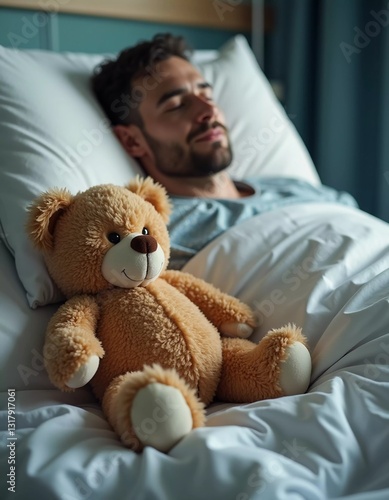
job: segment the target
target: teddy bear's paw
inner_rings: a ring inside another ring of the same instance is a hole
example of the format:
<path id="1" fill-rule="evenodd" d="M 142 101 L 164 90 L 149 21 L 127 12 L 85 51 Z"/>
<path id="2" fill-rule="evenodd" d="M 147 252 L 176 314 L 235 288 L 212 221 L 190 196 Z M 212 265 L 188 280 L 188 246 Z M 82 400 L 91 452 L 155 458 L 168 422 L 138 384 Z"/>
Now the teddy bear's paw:
<path id="1" fill-rule="evenodd" d="M 151 446 L 163 452 L 169 451 L 175 444 L 192 430 L 193 426 L 193 421 L 191 411 L 185 399 L 180 390 L 174 387 L 159 383 L 151 383 L 138 391 L 133 401 L 131 412 L 131 418 L 134 431 L 139 440 L 146 446 Z"/>
<path id="2" fill-rule="evenodd" d="M 96 355 L 92 355 L 85 364 L 82 365 L 71 378 L 67 381 L 66 385 L 70 388 L 74 389 L 79 388 L 85 385 L 92 379 L 96 372 L 98 368 L 99 364 L 99 357 Z"/>
<path id="3" fill-rule="evenodd" d="M 218 330 L 222 333 L 221 334 L 227 337 L 244 338 L 248 338 L 253 332 L 253 328 L 248 325 L 244 323 L 234 322 L 223 322 Z"/>
<path id="4" fill-rule="evenodd" d="M 280 366 L 280 378 L 279 382 L 284 395 L 292 395 L 305 393 L 310 383 L 311 371 L 311 357 L 307 348 L 300 342 L 295 342 L 295 343 L 286 348 L 287 356 Z"/>

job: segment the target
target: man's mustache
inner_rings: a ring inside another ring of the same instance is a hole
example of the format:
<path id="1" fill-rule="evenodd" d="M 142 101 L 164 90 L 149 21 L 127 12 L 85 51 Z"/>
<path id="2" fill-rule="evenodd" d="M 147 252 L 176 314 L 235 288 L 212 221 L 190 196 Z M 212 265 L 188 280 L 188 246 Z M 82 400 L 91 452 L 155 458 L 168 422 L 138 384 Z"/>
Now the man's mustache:
<path id="1" fill-rule="evenodd" d="M 226 126 L 221 123 L 217 121 L 210 123 L 206 122 L 200 125 L 197 129 L 193 131 L 188 135 L 187 140 L 188 143 L 198 136 L 212 129 L 217 127 L 221 127 L 226 133 L 228 131 L 227 130 Z"/>

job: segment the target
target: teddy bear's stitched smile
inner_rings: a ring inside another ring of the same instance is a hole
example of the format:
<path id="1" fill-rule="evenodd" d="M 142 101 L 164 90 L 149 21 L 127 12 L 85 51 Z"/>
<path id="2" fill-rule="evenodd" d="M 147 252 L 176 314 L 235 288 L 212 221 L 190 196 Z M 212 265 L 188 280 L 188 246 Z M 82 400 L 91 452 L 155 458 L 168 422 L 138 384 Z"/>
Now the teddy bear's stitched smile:
<path id="1" fill-rule="evenodd" d="M 129 276 L 128 276 L 124 267 L 121 272 L 128 280 L 129 280 L 136 283 L 137 282 L 143 281 L 151 278 L 148 278 L 148 270 L 149 266 L 147 266 L 146 272 L 144 277 L 139 279 L 133 279 Z M 164 264 L 164 261 L 162 261 L 159 270 L 155 275 L 159 275 L 160 272 Z M 148 260 L 147 263 L 148 265 Z"/>
<path id="2" fill-rule="evenodd" d="M 126 273 L 124 268 L 122 271 L 122 274 L 124 274 L 126 278 L 133 282 L 143 281 L 142 280 L 146 278 L 136 279 L 137 280 L 130 278 Z"/>

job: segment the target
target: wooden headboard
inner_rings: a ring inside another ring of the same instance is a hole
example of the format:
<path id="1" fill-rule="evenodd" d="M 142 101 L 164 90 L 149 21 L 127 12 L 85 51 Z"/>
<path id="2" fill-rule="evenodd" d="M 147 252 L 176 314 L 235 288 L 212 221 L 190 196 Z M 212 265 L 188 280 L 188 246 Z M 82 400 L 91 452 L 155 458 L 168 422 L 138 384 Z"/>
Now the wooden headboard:
<path id="1" fill-rule="evenodd" d="M 265 0 L 0 0 L 0 9 L 4 9 L 6 15 L 0 18 L 0 45 L 24 48 L 40 48 L 57 51 L 116 52 L 131 43 L 135 43 L 143 36 L 147 38 L 155 34 L 153 26 L 157 27 L 160 33 L 165 25 L 170 32 L 173 27 L 182 27 L 180 34 L 184 35 L 192 46 L 199 48 L 218 48 L 235 33 L 243 33 L 247 37 L 260 64 L 264 63 L 264 34 L 273 32 L 275 22 L 274 8 L 265 5 Z M 19 36 L 23 29 L 22 22 L 31 23 L 39 28 L 39 37 L 24 40 Z M 50 15 L 44 23 L 35 16 L 37 12 L 52 14 L 60 14 L 61 16 Z M 15 15 L 19 9 L 23 13 L 22 17 Z M 63 23 L 57 21 L 62 16 Z M 73 19 L 76 26 L 73 31 Z M 104 37 L 102 33 L 104 22 Z"/>
<path id="2" fill-rule="evenodd" d="M 0 7 L 29 9 L 63 13 L 115 18 L 193 26 L 247 32 L 251 32 L 251 2 L 234 0 L 129 0 L 0 0 Z"/>

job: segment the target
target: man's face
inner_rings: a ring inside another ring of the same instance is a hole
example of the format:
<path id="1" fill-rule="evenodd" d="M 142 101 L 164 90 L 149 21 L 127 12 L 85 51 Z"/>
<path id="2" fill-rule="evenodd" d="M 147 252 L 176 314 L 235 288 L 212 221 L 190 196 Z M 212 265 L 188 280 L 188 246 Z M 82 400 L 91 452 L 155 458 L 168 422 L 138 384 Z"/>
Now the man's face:
<path id="1" fill-rule="evenodd" d="M 148 91 L 139 106 L 139 111 L 143 121 L 142 132 L 150 149 L 152 167 L 167 176 L 180 177 L 201 177 L 216 173 L 224 169 L 231 163 L 232 155 L 229 140 L 222 113 L 217 108 L 212 97 L 212 89 L 199 72 L 188 62 L 181 58 L 174 56 L 158 64 L 158 83 L 153 90 Z"/>

